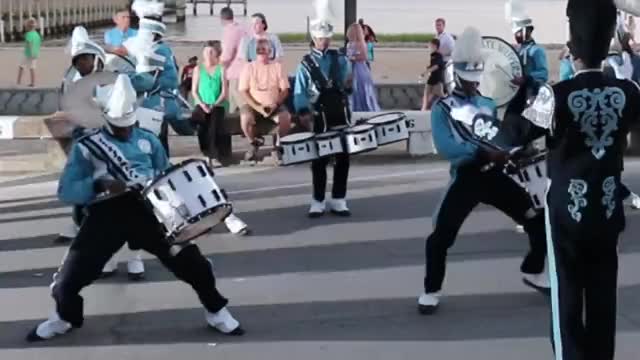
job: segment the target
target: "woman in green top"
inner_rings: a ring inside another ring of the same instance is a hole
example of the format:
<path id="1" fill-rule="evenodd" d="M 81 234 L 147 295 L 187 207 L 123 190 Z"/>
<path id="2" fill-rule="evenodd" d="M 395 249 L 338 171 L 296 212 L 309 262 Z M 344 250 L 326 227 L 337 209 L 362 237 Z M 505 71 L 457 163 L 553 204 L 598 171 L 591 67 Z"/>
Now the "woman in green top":
<path id="1" fill-rule="evenodd" d="M 199 124 L 198 137 L 200 148 L 203 154 L 211 159 L 216 158 L 217 156 L 214 145 L 217 131 L 216 130 L 223 120 L 228 107 L 227 97 L 228 91 L 228 83 L 225 79 L 223 67 L 219 60 L 222 51 L 220 41 L 208 41 L 203 50 L 203 60 L 193 72 L 192 87 L 192 94 L 196 108 L 193 113 L 193 120 Z"/>
<path id="2" fill-rule="evenodd" d="M 36 29 L 37 23 L 35 19 L 31 18 L 25 22 L 25 37 L 24 58 L 19 68 L 17 80 L 17 84 L 20 85 L 22 81 L 23 72 L 26 67 L 29 67 L 30 73 L 30 87 L 35 87 L 35 72 L 37 59 L 39 56 L 42 39 L 40 35 Z"/>

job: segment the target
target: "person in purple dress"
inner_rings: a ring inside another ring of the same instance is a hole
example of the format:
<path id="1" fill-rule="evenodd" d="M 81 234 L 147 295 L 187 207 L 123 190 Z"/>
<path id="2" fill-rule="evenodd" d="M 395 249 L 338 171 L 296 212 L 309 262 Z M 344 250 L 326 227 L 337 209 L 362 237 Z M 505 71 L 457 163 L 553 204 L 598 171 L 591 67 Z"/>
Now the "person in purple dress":
<path id="1" fill-rule="evenodd" d="M 364 37 L 364 33 L 361 26 L 356 22 L 349 27 L 347 34 L 348 41 L 347 48 L 347 55 L 352 64 L 352 70 L 353 92 L 350 97 L 350 103 L 352 111 L 357 112 L 375 112 L 380 111 L 380 107 L 378 103 L 375 86 L 372 79 L 371 72 L 367 64 L 367 46 Z"/>

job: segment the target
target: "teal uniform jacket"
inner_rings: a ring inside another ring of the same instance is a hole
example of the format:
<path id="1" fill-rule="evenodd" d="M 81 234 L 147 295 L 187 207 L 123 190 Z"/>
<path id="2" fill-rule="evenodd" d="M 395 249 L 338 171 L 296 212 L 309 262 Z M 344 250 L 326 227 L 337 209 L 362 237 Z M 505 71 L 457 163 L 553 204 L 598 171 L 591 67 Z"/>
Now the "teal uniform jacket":
<path id="1" fill-rule="evenodd" d="M 70 151 L 68 159 L 60 179 L 57 193 L 59 198 L 63 203 L 73 205 L 86 205 L 96 198 L 97 194 L 94 185 L 95 181 L 100 178 L 115 179 L 142 184 L 152 179 L 170 166 L 168 157 L 158 138 L 149 131 L 135 127 L 127 141 L 121 141 L 112 136 L 106 128 L 92 130 L 75 141 Z"/>

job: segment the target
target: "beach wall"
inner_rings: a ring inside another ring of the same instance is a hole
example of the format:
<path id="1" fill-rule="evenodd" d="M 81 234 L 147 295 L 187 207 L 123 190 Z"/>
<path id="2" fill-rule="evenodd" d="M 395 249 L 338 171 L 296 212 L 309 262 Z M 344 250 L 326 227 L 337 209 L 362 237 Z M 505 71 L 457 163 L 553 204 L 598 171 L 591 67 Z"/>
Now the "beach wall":
<path id="1" fill-rule="evenodd" d="M 38 30 L 44 38 L 68 34 L 76 25 L 82 25 L 88 28 L 100 27 L 111 24 L 113 13 L 119 8 L 129 6 L 130 0 L 0 0 L 0 42 L 20 41 L 24 35 L 24 25 L 27 19 L 34 18 L 39 22 Z"/>

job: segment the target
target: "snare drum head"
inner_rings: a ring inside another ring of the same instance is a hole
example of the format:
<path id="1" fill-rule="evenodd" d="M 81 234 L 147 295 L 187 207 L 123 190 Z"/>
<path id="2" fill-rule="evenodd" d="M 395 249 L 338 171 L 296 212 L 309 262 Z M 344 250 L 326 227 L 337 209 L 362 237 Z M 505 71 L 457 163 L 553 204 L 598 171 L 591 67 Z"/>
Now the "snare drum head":
<path id="1" fill-rule="evenodd" d="M 315 134 L 311 132 L 300 132 L 302 133 L 298 133 L 285 136 L 280 139 L 281 144 L 282 143 L 289 143 L 294 142 L 303 141 L 311 139 L 315 136 Z"/>
<path id="2" fill-rule="evenodd" d="M 379 115 L 369 118 L 366 122 L 369 124 L 374 125 L 390 123 L 395 122 L 402 119 L 406 117 L 404 113 L 398 112 L 391 112 L 393 113 L 388 113 Z"/>
<path id="3" fill-rule="evenodd" d="M 372 125 L 366 124 L 362 124 L 364 125 L 357 125 L 353 127 L 347 129 L 346 131 L 350 133 L 355 133 L 372 130 L 374 126 Z"/>
<path id="4" fill-rule="evenodd" d="M 492 98 L 498 107 L 506 106 L 516 95 L 519 91 L 520 87 L 511 83 L 512 79 L 523 76 L 524 71 L 523 66 L 517 51 L 506 41 L 497 37 L 483 36 L 483 46 L 486 55 L 485 60 L 484 69 L 480 83 L 479 90 L 482 95 Z"/>
<path id="5" fill-rule="evenodd" d="M 336 131 L 329 131 L 327 132 L 326 132 L 318 134 L 315 135 L 316 139 L 324 139 L 329 138 L 336 137 L 340 136 L 340 133 Z"/>

